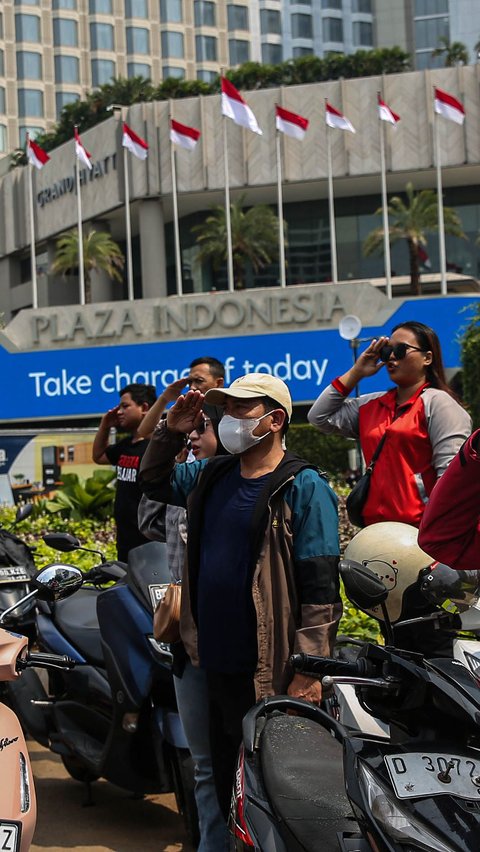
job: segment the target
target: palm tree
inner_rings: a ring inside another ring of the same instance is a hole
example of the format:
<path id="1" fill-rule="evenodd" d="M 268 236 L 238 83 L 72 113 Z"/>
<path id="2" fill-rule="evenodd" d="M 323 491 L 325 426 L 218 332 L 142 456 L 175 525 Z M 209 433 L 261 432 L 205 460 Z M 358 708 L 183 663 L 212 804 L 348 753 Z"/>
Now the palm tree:
<path id="1" fill-rule="evenodd" d="M 450 39 L 446 36 L 440 36 L 438 47 L 432 51 L 432 57 L 435 57 L 445 55 L 445 67 L 453 67 L 459 65 L 467 65 L 469 61 L 469 56 L 467 48 L 464 43 L 458 41 L 450 42 Z"/>
<path id="2" fill-rule="evenodd" d="M 243 207 L 245 195 L 231 205 L 231 224 L 234 279 L 236 289 L 243 289 L 245 285 L 245 274 L 247 262 L 251 264 L 253 271 L 257 273 L 278 258 L 278 237 L 279 219 L 267 204 L 259 204 L 245 211 Z M 221 205 L 216 205 L 211 208 L 212 212 L 203 223 L 193 227 L 192 232 L 197 234 L 196 241 L 200 245 L 199 262 L 212 261 L 214 269 L 218 270 L 227 259 L 227 234 L 225 208 Z"/>
<path id="3" fill-rule="evenodd" d="M 407 204 L 402 198 L 396 196 L 391 198 L 387 209 L 389 218 L 389 237 L 391 244 L 403 239 L 407 240 L 410 263 L 411 293 L 420 296 L 420 266 L 419 249 L 427 244 L 426 233 L 438 231 L 438 210 L 437 195 L 435 191 L 428 189 L 415 193 L 412 183 L 408 183 L 406 187 Z M 384 230 L 382 226 L 371 232 L 364 241 L 363 252 L 366 257 L 383 251 L 384 242 Z M 445 233 L 465 239 L 460 218 L 452 208 L 443 207 Z M 376 215 L 382 215 L 382 208 L 378 208 Z"/>
<path id="4" fill-rule="evenodd" d="M 123 278 L 122 272 L 124 265 L 124 257 L 118 245 L 112 239 L 108 233 L 92 230 L 83 236 L 83 252 L 85 283 L 85 300 L 87 304 L 91 302 L 91 274 L 93 270 L 105 272 L 109 278 L 122 282 Z M 66 275 L 73 270 L 77 270 L 79 265 L 78 228 L 62 234 L 57 241 L 56 255 L 51 267 L 51 273 Z"/>

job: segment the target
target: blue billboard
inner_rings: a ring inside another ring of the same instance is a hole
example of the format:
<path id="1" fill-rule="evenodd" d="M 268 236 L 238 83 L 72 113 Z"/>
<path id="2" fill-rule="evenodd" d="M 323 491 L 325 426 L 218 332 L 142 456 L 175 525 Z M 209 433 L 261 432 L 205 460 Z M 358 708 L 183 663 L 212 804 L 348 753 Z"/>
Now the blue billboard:
<path id="1" fill-rule="evenodd" d="M 298 331 L 257 335 L 106 346 L 20 352 L 8 352 L 0 347 L 0 367 L 3 380 L 3 406 L 0 422 L 48 419 L 55 420 L 100 414 L 117 404 L 119 388 L 136 381 L 154 384 L 159 392 L 175 379 L 188 374 L 188 365 L 195 357 L 207 355 L 216 357 L 225 363 L 227 384 L 245 373 L 257 371 L 271 373 L 286 380 L 295 403 L 312 402 L 331 380 L 351 366 L 353 350 L 347 341 L 343 340 L 336 329 L 323 329 L 315 331 Z M 475 300 L 469 296 L 404 300 L 384 325 L 371 325 L 362 329 L 361 336 L 368 337 L 389 334 L 393 326 L 403 321 L 414 319 L 432 326 L 440 336 L 446 368 L 457 368 L 460 364 L 460 337 L 475 309 Z M 382 389 L 388 385 L 387 375 L 381 370 L 376 376 L 364 382 L 363 392 Z"/>

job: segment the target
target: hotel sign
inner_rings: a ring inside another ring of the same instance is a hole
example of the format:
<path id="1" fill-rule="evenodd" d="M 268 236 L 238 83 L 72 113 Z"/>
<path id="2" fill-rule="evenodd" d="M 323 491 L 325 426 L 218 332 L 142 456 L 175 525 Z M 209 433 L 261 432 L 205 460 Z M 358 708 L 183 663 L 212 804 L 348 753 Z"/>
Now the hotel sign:
<path id="1" fill-rule="evenodd" d="M 42 208 L 47 204 L 67 194 L 74 192 L 76 183 L 75 174 L 73 174 L 54 182 L 51 186 L 41 190 L 37 195 L 37 204 Z M 116 152 L 100 160 L 93 162 L 91 170 L 85 168 L 80 170 L 80 182 L 81 186 L 87 183 L 106 176 L 112 171 L 116 170 Z"/>

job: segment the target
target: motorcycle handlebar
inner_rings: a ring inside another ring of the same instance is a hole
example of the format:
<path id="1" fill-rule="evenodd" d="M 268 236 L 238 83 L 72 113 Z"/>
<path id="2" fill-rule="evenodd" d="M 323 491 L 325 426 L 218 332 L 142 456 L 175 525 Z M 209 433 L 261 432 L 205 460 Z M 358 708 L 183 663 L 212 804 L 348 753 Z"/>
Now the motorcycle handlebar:
<path id="1" fill-rule="evenodd" d="M 70 669 L 75 668 L 75 660 L 65 655 L 62 656 L 54 654 L 45 653 L 29 652 L 26 658 L 18 658 L 16 666 L 17 670 L 21 671 L 29 667 L 37 666 L 44 667 L 52 667 Z"/>
<path id="2" fill-rule="evenodd" d="M 327 675 L 343 675 L 362 676 L 370 673 L 370 667 L 365 658 L 360 658 L 353 662 L 342 661 L 327 657 L 321 657 L 303 653 L 299 653 L 290 656 L 290 663 L 295 670 L 314 677 L 321 678 Z"/>

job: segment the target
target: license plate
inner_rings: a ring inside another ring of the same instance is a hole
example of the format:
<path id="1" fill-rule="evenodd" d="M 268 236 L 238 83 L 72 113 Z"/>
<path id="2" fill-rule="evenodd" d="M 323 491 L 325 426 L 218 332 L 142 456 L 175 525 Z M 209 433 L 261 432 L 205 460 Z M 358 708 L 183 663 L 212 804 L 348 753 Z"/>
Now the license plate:
<path id="1" fill-rule="evenodd" d="M 152 608 L 154 611 L 159 603 L 163 598 L 169 585 L 169 582 L 164 584 L 153 584 L 148 587 L 149 592 L 151 601 Z"/>
<path id="2" fill-rule="evenodd" d="M 0 824 L 0 849 L 3 852 L 16 852 L 20 849 L 19 842 L 19 829 L 18 824 L 1 821 Z"/>
<path id="3" fill-rule="evenodd" d="M 0 567 L 0 582 L 11 581 L 28 581 L 29 578 L 25 571 L 25 568 L 21 566 L 10 566 L 8 567 Z"/>
<path id="4" fill-rule="evenodd" d="M 437 753 L 409 753 L 384 756 L 384 758 L 395 792 L 399 798 L 412 798 L 443 794 L 447 794 L 465 799 L 480 800 L 480 760 Z"/>

